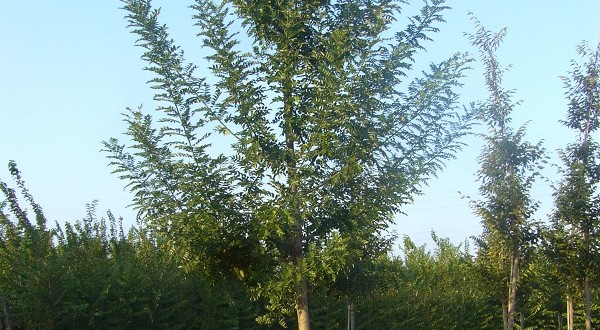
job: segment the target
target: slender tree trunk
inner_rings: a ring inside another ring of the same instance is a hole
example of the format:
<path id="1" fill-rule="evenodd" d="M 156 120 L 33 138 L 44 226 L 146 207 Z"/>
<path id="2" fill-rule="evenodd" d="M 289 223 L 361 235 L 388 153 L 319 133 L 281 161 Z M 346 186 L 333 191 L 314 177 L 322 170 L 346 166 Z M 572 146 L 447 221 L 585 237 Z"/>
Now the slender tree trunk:
<path id="1" fill-rule="evenodd" d="M 4 314 L 4 324 L 7 330 L 13 330 L 14 328 L 12 321 L 12 315 L 11 317 L 9 302 L 4 299 L 3 298 L 0 302 L 2 306 L 1 306 L 3 314 Z"/>
<path id="2" fill-rule="evenodd" d="M 303 244 L 303 235 L 297 232 L 293 240 L 292 259 L 297 272 L 299 272 L 300 280 L 298 291 L 296 298 L 296 304 L 295 308 L 297 314 L 298 330 L 309 330 L 310 328 L 309 312 L 308 301 L 309 303 L 308 294 L 308 283 L 302 268 L 303 252 L 302 248 Z"/>
<path id="3" fill-rule="evenodd" d="M 292 77 L 290 72 L 286 72 L 286 79 L 282 83 L 284 88 L 283 93 L 284 110 L 283 113 L 284 125 L 283 130 L 285 138 L 286 148 L 286 160 L 288 189 L 294 223 L 291 241 L 291 259 L 300 280 L 298 284 L 295 309 L 297 314 L 298 330 L 309 330 L 310 326 L 308 300 L 308 282 L 303 270 L 304 248 L 304 234 L 301 210 L 301 206 L 297 195 L 300 182 L 297 173 L 297 166 L 295 149 L 296 145 L 296 137 L 294 128 L 294 106 L 292 92 Z M 288 62 L 288 66 L 292 66 Z"/>
<path id="4" fill-rule="evenodd" d="M 347 307 L 348 307 L 347 326 L 347 330 L 355 330 L 355 305 L 353 301 L 349 302 Z"/>
<path id="5" fill-rule="evenodd" d="M 303 252 L 303 236 L 301 223 L 297 222 L 295 226 L 295 235 L 292 241 L 292 260 L 297 272 L 299 272 L 300 280 L 298 291 L 296 298 L 296 309 L 298 326 L 298 330 L 309 330 L 310 328 L 309 312 L 308 301 L 309 303 L 308 294 L 308 283 L 302 268 L 302 261 L 304 257 Z"/>
<path id="6" fill-rule="evenodd" d="M 511 267 L 510 276 L 509 291 L 507 317 L 507 330 L 514 330 L 515 321 L 516 299 L 517 287 L 520 262 L 520 254 L 516 247 L 511 258 Z"/>
<path id="7" fill-rule="evenodd" d="M 298 328 L 300 330 L 310 330 L 310 324 L 308 304 L 308 284 L 306 279 L 303 275 L 300 286 L 300 293 L 297 298 L 296 305 Z"/>
<path id="8" fill-rule="evenodd" d="M 574 315 L 573 304 L 573 300 L 572 296 L 569 295 L 567 298 L 567 330 L 573 330 L 574 321 L 573 317 Z"/>
<path id="9" fill-rule="evenodd" d="M 591 297 L 590 280 L 588 275 L 586 275 L 584 282 L 585 314 L 586 312 L 585 326 L 586 330 L 591 330 L 593 329 L 592 324 Z"/>
<path id="10" fill-rule="evenodd" d="M 525 329 L 525 320 L 523 311 L 522 310 L 519 314 L 520 318 L 520 329 Z"/>
<path id="11" fill-rule="evenodd" d="M 557 312 L 558 324 L 558 330 L 563 330 L 563 321 L 562 314 L 561 312 Z"/>
<path id="12" fill-rule="evenodd" d="M 503 325 L 503 330 L 507 330 L 508 326 L 508 311 L 507 304 L 506 300 L 502 299 L 502 303 L 501 301 L 502 307 Z"/>

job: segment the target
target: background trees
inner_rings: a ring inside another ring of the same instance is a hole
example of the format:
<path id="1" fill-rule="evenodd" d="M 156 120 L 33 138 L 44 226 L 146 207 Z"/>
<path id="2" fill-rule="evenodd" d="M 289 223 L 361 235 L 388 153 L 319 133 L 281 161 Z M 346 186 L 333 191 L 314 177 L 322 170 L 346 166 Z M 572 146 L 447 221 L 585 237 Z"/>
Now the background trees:
<path id="1" fill-rule="evenodd" d="M 50 329 L 162 328 L 241 329 L 280 329 L 277 325 L 256 324 L 256 318 L 265 314 L 266 301 L 252 299 L 245 287 L 234 276 L 224 277 L 217 281 L 196 265 L 191 265 L 174 249 L 172 244 L 147 229 L 133 228 L 127 233 L 123 232 L 118 221 L 108 214 L 107 220 L 96 218 L 94 202 L 88 205 L 85 218 L 75 224 L 50 229 L 18 220 L 13 210 L 27 211 L 28 207 L 11 196 L 21 195 L 2 182 L 7 205 L 12 201 L 10 208 L 2 208 L 0 227 L 0 295 L 6 303 L 0 315 L 0 329 L 9 329 L 8 320 L 12 321 L 14 329 L 43 327 Z M 433 234 L 436 245 L 430 249 L 425 246 L 416 246 L 408 237 L 404 238 L 402 254 L 398 256 L 384 253 L 358 266 L 364 274 L 354 277 L 356 329 L 496 329 L 501 319 L 497 309 L 497 297 L 487 289 L 487 279 L 478 276 L 479 268 L 467 245 L 457 246 Z M 556 313 L 564 308 L 555 270 L 544 254 L 538 254 L 526 270 L 530 298 L 521 307 L 527 314 L 526 325 L 542 328 L 559 328 L 563 319 Z M 311 294 L 312 323 L 315 328 L 345 328 L 347 320 L 347 297 L 339 292 L 348 287 L 342 279 L 336 286 L 316 285 Z M 31 244 L 36 237 L 47 237 L 43 244 Z M 583 300 L 575 299 L 576 310 L 583 310 Z M 293 321 L 293 315 L 283 315 L 287 322 Z M 22 213 L 20 219 L 29 219 L 27 212 Z M 597 305 L 592 305 L 593 312 L 597 312 Z"/>
<path id="2" fill-rule="evenodd" d="M 0 181 L 0 189 L 6 199 L 0 210 L 0 296 L 3 306 L 0 316 L 0 329 L 10 329 L 9 320 L 15 329 L 37 328 L 52 329 L 105 329 L 109 328 L 160 329 L 182 328 L 223 329 L 251 329 L 256 327 L 255 318 L 261 314 L 260 304 L 252 303 L 245 288 L 230 281 L 210 283 L 197 269 L 183 270 L 182 262 L 162 240 L 144 229 L 134 228 L 125 233 L 117 220 L 109 212 L 107 220 L 96 218 L 95 202 L 88 205 L 86 217 L 73 225 L 67 223 L 64 228 L 47 229 L 42 209 L 28 192 L 15 164 L 11 162 L 10 169 L 21 193 Z M 33 209 L 36 222 L 31 222 L 27 208 Z"/>
<path id="3" fill-rule="evenodd" d="M 204 46 L 206 64 L 200 64 L 212 77 L 198 77 L 197 65 L 186 62 L 182 51 L 158 20 L 159 10 L 153 9 L 150 1 L 124 1 L 131 29 L 138 35 L 147 69 L 156 76 L 151 82 L 156 93 L 158 125 L 140 110 L 129 111 L 125 118 L 132 144 L 128 149 L 113 138 L 105 143 L 115 168 L 135 194 L 135 203 L 148 225 L 176 240 L 178 246 L 186 246 L 190 256 L 202 260 L 208 273 L 225 273 L 232 270 L 249 284 L 256 296 L 266 299 L 273 314 L 262 319 L 266 322 L 279 321 L 295 307 L 299 328 L 308 328 L 308 294 L 311 283 L 335 276 L 354 260 L 364 256 L 358 247 L 384 232 L 396 211 L 419 189 L 419 184 L 433 173 L 461 146 L 456 140 L 466 132 L 468 120 L 456 112 L 456 88 L 470 59 L 458 53 L 442 63 L 432 65 L 430 71 L 410 82 L 403 80 L 412 68 L 416 54 L 435 31 L 446 7 L 442 0 L 426 1 L 421 10 L 402 31 L 391 31 L 403 3 L 388 0 L 348 2 L 298 1 L 290 2 L 198 1 L 193 5 L 195 22 Z"/>

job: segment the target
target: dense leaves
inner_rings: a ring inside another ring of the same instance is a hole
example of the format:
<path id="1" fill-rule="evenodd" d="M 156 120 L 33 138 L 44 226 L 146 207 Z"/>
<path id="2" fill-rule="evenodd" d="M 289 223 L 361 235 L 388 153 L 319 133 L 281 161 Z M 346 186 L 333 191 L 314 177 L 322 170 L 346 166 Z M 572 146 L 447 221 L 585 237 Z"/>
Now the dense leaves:
<path id="1" fill-rule="evenodd" d="M 109 213 L 106 220 L 97 218 L 95 202 L 88 205 L 85 217 L 73 225 L 67 224 L 54 230 L 35 224 L 28 225 L 27 208 L 12 196 L 22 196 L 2 182 L 6 200 L 4 204 L 12 204 L 13 211 L 3 209 L 0 227 L 0 293 L 2 308 L 0 315 L 0 329 L 7 329 L 9 319 L 15 329 L 37 328 L 52 329 L 173 329 L 275 329 L 280 327 L 256 324 L 256 318 L 265 314 L 266 301 L 252 300 L 244 285 L 235 277 L 224 277 L 217 281 L 207 278 L 207 274 L 190 265 L 175 248 L 148 230 L 133 228 L 126 234 L 117 220 Z M 346 288 L 352 288 L 356 313 L 356 329 L 497 329 L 502 322 L 497 307 L 498 302 L 495 292 L 488 290 L 488 279 L 480 276 L 477 259 L 473 257 L 467 245 L 456 246 L 434 234 L 435 247 L 416 246 L 408 237 L 404 238 L 400 256 L 383 254 L 355 266 L 360 275 L 348 276 L 334 288 L 320 287 L 312 292 L 312 325 L 319 329 L 346 328 L 348 296 L 340 293 Z M 544 254 L 537 254 L 522 272 L 524 279 L 521 286 L 522 302 L 519 312 L 525 325 L 546 329 L 565 324 L 563 295 L 558 274 Z M 583 314 L 577 312 L 575 326 L 583 326 Z M 584 300 L 576 299 L 575 308 L 582 312 Z M 293 315 L 283 315 L 284 321 L 293 322 Z M 43 215 L 41 207 L 35 206 L 39 214 Z M 352 281 L 356 285 L 346 286 L 347 281 Z"/>
<path id="2" fill-rule="evenodd" d="M 0 184 L 10 210 L 0 212 L 0 296 L 3 307 L 2 318 L 4 326 L 10 318 L 16 329 L 188 329 L 192 328 L 213 329 L 251 329 L 256 327 L 255 318 L 260 314 L 258 305 L 250 302 L 246 289 L 235 281 L 211 283 L 196 270 L 183 270 L 181 258 L 161 240 L 146 230 L 133 228 L 125 234 L 118 220 L 108 213 L 108 221 L 96 218 L 96 203 L 88 204 L 86 217 L 72 225 L 67 223 L 64 228 L 47 229 L 41 207 L 36 204 L 26 189 L 15 164 L 11 163 L 10 168 L 21 194 L 3 182 Z M 19 195 L 26 200 L 38 219 L 36 224 L 31 223 L 26 208 L 21 206 Z"/>
<path id="3" fill-rule="evenodd" d="M 227 277 L 217 281 L 208 281 L 205 273 L 181 267 L 188 264 L 171 246 L 147 230 L 133 228 L 126 234 L 117 220 L 108 212 L 108 221 L 96 218 L 96 203 L 88 204 L 85 218 L 72 225 L 68 224 L 53 231 L 39 225 L 27 225 L 27 211 L 19 205 L 16 192 L 2 183 L 8 202 L 13 204 L 13 211 L 2 213 L 0 260 L 0 296 L 8 308 L 2 315 L 3 327 L 9 318 L 17 328 L 72 329 L 105 329 L 109 328 L 144 329 L 198 328 L 203 329 L 269 329 L 264 325 L 257 325 L 255 318 L 264 314 L 263 301 L 251 301 L 247 291 L 235 277 Z M 473 328 L 491 307 L 485 304 L 485 296 L 473 277 L 473 260 L 468 250 L 452 245 L 447 240 L 434 237 L 437 246 L 433 254 L 405 238 L 403 258 L 382 254 L 357 268 L 368 274 L 354 278 L 363 284 L 352 288 L 363 288 L 354 296 L 357 312 L 357 329 L 420 329 L 450 329 Z M 346 297 L 332 290 L 315 290 L 313 296 L 313 326 L 320 328 L 343 328 L 346 321 Z M 43 216 L 41 208 L 35 204 L 36 212 Z M 24 220 L 18 223 L 15 212 Z"/>

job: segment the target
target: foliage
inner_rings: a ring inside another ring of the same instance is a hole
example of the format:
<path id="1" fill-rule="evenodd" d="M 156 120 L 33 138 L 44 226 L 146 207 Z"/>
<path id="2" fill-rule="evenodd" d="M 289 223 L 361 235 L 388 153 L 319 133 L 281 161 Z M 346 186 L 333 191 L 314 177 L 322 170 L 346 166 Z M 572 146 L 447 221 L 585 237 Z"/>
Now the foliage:
<path id="1" fill-rule="evenodd" d="M 439 238 L 433 234 L 436 246 L 431 250 L 424 246 L 417 247 L 407 236 L 404 240 L 403 251 L 401 257 L 382 256 L 373 262 L 372 270 L 377 276 L 371 277 L 373 287 L 370 294 L 356 297 L 356 329 L 495 329 L 493 322 L 488 322 L 487 318 L 494 315 L 494 307 L 477 276 L 473 258 L 470 254 L 467 246 L 454 246 L 446 239 Z M 346 299 L 318 290 L 314 293 L 313 304 L 315 328 L 342 328 L 346 326 Z M 324 308 L 328 312 L 320 312 Z"/>
<path id="2" fill-rule="evenodd" d="M 42 207 L 34 201 L 14 161 L 8 165 L 16 189 L 0 181 L 4 201 L 0 201 L 0 329 L 7 329 L 9 321 L 18 329 L 192 328 L 209 329 L 277 329 L 294 321 L 293 308 L 310 283 L 311 325 L 317 329 L 345 328 L 348 302 L 356 305 L 357 329 L 496 329 L 501 321 L 497 305 L 520 301 L 513 313 L 523 317 L 523 328 L 561 328 L 565 296 L 575 297 L 576 327 L 590 326 L 598 312 L 599 241 L 598 146 L 591 135 L 598 128 L 600 47 L 593 51 L 583 44 L 577 48 L 586 63 L 573 62 L 570 77 L 564 79 L 569 106 L 564 125 L 580 133 L 578 139 L 562 151 L 564 177 L 555 191 L 556 204 L 550 227 L 538 233 L 530 218 L 537 205 L 528 194 L 543 158 L 541 145 L 525 142 L 525 126 L 513 131 L 510 126 L 514 92 L 501 88 L 503 72 L 494 53 L 505 33 L 492 34 L 479 25 L 472 41 L 481 50 L 490 97 L 481 107 L 481 116 L 489 129 L 479 171 L 483 200 L 474 203 L 485 229 L 477 240 L 477 257 L 472 257 L 468 244 L 456 246 L 432 233 L 435 247 L 417 246 L 406 236 L 400 256 L 390 255 L 393 238 L 383 235 L 393 216 L 418 189 L 425 178 L 434 175 L 460 145 L 457 140 L 470 125 L 455 112 L 455 89 L 469 59 L 458 54 L 410 83 L 406 82 L 418 50 L 422 50 L 446 6 L 440 1 L 429 1 L 403 32 L 387 36 L 402 3 L 374 2 L 214 3 L 199 1 L 193 6 L 212 79 L 197 78 L 197 68 L 186 61 L 148 1 L 124 1 L 129 20 L 154 78 L 159 113 L 157 122 L 139 108 L 124 115 L 133 146 L 126 147 L 113 138 L 105 143 L 116 170 L 136 194 L 134 202 L 145 225 L 124 231 L 121 221 L 108 212 L 105 219 L 97 217 L 97 202 L 90 203 L 82 220 L 49 228 Z"/>
<path id="3" fill-rule="evenodd" d="M 495 305 L 477 275 L 474 259 L 471 255 L 467 243 L 463 246 L 452 245 L 448 239 L 438 237 L 433 233 L 435 245 L 431 250 L 424 246 L 417 247 L 409 238 L 405 236 L 401 256 L 396 257 L 388 255 L 380 257 L 373 261 L 371 270 L 376 276 L 369 276 L 373 286 L 370 294 L 356 297 L 356 329 L 496 329 L 494 321 L 499 321 L 498 314 L 494 313 Z M 313 300 L 313 325 L 317 328 L 344 328 L 346 324 L 346 298 L 315 289 Z"/>
<path id="4" fill-rule="evenodd" d="M 193 18 L 204 46 L 206 77 L 199 77 L 197 65 L 186 62 L 183 52 L 158 20 L 160 11 L 152 8 L 150 1 L 132 0 L 123 2 L 130 28 L 139 38 L 137 45 L 144 49 L 142 58 L 155 76 L 150 82 L 156 91 L 158 123 L 139 109 L 124 114 L 132 144 L 128 147 L 111 138 L 105 144 L 115 170 L 135 194 L 134 204 L 149 227 L 173 239 L 214 278 L 232 271 L 250 285 L 257 296 L 267 300 L 272 313 L 261 320 L 283 322 L 295 305 L 299 317 L 308 314 L 308 285 L 334 277 L 363 253 L 352 246 L 362 246 L 384 231 L 405 202 L 419 190 L 419 183 L 439 170 L 461 145 L 457 141 L 469 126 L 468 117 L 457 114 L 455 90 L 470 59 L 458 53 L 409 83 L 405 77 L 411 72 L 417 53 L 436 30 L 446 6 L 441 0 L 426 1 L 420 13 L 410 18 L 406 29 L 393 33 L 403 1 L 253 1 L 195 1 Z"/>
<path id="5" fill-rule="evenodd" d="M 187 329 L 191 328 L 214 329 L 251 329 L 257 327 L 254 320 L 260 313 L 259 305 L 250 302 L 247 291 L 238 282 L 228 281 L 211 284 L 197 271 L 184 271 L 180 257 L 170 251 L 165 242 L 144 229 L 132 229 L 125 234 L 120 223 L 108 212 L 108 221 L 96 218 L 96 202 L 88 204 L 86 217 L 73 225 L 66 223 L 63 230 L 57 223 L 55 229 L 47 229 L 42 209 L 33 199 L 25 187 L 15 163 L 11 162 L 9 167 L 23 198 L 34 211 L 37 221 L 32 224 L 17 192 L 5 183 L 0 182 L 9 210 L 0 212 L 0 297 L 10 305 L 10 315 L 16 328 L 71 329 L 105 329 L 109 328 L 138 329 Z"/>
<path id="6" fill-rule="evenodd" d="M 252 302 L 248 293 L 238 280 L 231 277 L 209 282 L 197 268 L 184 270 L 180 256 L 173 253 L 173 247 L 151 231 L 133 228 L 125 234 L 119 222 L 108 212 L 108 221 L 96 218 L 96 202 L 88 204 L 85 218 L 73 225 L 67 223 L 53 231 L 37 225 L 23 226 L 13 220 L 19 213 L 22 225 L 28 223 L 27 211 L 21 207 L 15 191 L 2 182 L 3 191 L 12 209 L 9 213 L 3 212 L 0 241 L 0 294 L 10 302 L 12 318 L 17 328 L 77 329 L 138 328 L 266 329 L 264 325 L 256 325 L 255 318 L 263 313 L 262 302 Z M 475 328 L 487 305 L 472 276 L 473 262 L 468 250 L 450 244 L 448 240 L 434 237 L 437 247 L 433 254 L 405 239 L 405 258 L 401 259 L 382 254 L 361 267 L 370 275 L 357 278 L 367 282 L 360 285 L 369 293 L 356 296 L 358 329 L 387 328 Z M 318 328 L 340 328 L 345 325 L 346 303 L 345 297 L 323 288 L 314 292 L 313 299 L 314 316 L 313 325 Z M 17 176 L 18 183 L 42 220 L 43 212 L 28 194 L 21 179 Z M 24 242 L 33 242 L 35 237 L 50 238 L 43 244 L 26 246 Z M 36 254 L 38 259 L 18 259 Z M 11 163 L 13 173 L 18 173 L 15 165 Z"/>
<path id="7" fill-rule="evenodd" d="M 519 300 L 521 303 L 519 310 L 524 316 L 527 327 L 532 327 L 536 329 L 541 329 L 560 328 L 559 324 L 566 324 L 563 314 L 565 303 L 564 299 L 565 292 L 564 287 L 558 284 L 561 282 L 556 272 L 555 266 L 548 258 L 543 247 L 539 247 L 538 253 L 532 254 L 532 259 L 523 270 L 519 293 Z"/>
<path id="8" fill-rule="evenodd" d="M 418 247 L 408 238 L 404 239 L 404 264 L 401 283 L 406 288 L 398 288 L 406 293 L 401 296 L 405 301 L 407 318 L 396 328 L 409 329 L 485 329 L 490 327 L 485 320 L 491 309 L 486 294 L 477 280 L 473 259 L 469 252 L 467 242 L 464 247 L 452 245 L 448 239 L 440 238 L 432 232 L 432 237 L 436 245 L 432 252 L 428 252 L 424 246 Z"/>
<path id="9" fill-rule="evenodd" d="M 27 210 L 22 207 L 15 191 L 2 182 L 3 191 L 13 211 L 3 211 L 0 229 L 0 296 L 10 303 L 10 312 L 16 328 L 78 329 L 137 328 L 261 329 L 278 328 L 255 324 L 256 317 L 264 314 L 263 301 L 253 301 L 244 286 L 234 276 L 208 281 L 201 268 L 191 267 L 172 244 L 164 241 L 160 233 L 133 228 L 126 234 L 118 221 L 108 212 L 108 221 L 96 218 L 96 202 L 87 205 L 86 215 L 81 221 L 52 230 L 36 225 L 22 226 L 29 221 Z M 495 329 L 499 320 L 493 293 L 487 291 L 467 244 L 456 246 L 432 233 L 435 247 L 417 246 L 406 236 L 401 254 L 398 258 L 384 253 L 355 266 L 365 274 L 354 277 L 358 286 L 344 286 L 342 280 L 337 287 L 318 286 L 312 293 L 312 325 L 316 328 L 343 328 L 346 324 L 347 298 L 337 290 L 346 287 L 360 289 L 355 296 L 357 315 L 357 329 Z M 550 328 L 556 325 L 556 313 L 562 305 L 553 267 L 541 253 L 524 271 L 530 297 L 525 306 L 528 326 Z M 42 237 L 44 244 L 33 243 L 36 237 Z M 18 186 L 24 189 L 24 182 L 18 176 Z M 36 212 L 42 215 L 41 207 L 35 205 Z M 21 214 L 21 225 L 16 219 L 16 214 Z M 579 299 L 576 303 L 579 308 L 584 303 Z M 24 198 L 34 204 L 32 196 Z M 290 322 L 294 317 L 288 316 L 285 321 Z M 7 317 L 2 311 L 2 321 Z"/>

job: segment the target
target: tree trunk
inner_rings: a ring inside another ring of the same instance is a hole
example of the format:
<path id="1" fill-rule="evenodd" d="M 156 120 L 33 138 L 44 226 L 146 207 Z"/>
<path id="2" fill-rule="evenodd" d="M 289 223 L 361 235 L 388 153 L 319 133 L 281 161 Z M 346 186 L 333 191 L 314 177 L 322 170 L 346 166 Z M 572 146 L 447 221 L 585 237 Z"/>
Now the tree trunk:
<path id="1" fill-rule="evenodd" d="M 502 305 L 503 326 L 503 330 L 507 330 L 508 324 L 508 310 L 506 300 L 503 299 L 501 303 Z"/>
<path id="2" fill-rule="evenodd" d="M 558 330 L 563 330 L 563 322 L 562 313 L 560 312 L 557 313 L 558 323 Z"/>
<path id="3" fill-rule="evenodd" d="M 308 286 L 306 278 L 303 275 L 300 286 L 300 293 L 297 298 L 296 305 L 297 318 L 298 326 L 298 330 L 310 330 L 310 325 L 308 303 Z"/>
<path id="4" fill-rule="evenodd" d="M 295 308 L 297 315 L 298 330 L 310 330 L 308 299 L 308 282 L 303 270 L 304 248 L 304 244 L 305 238 L 301 210 L 301 206 L 297 195 L 300 182 L 297 174 L 296 143 L 295 127 L 294 122 L 294 104 L 292 92 L 293 79 L 291 71 L 288 69 L 282 82 L 283 92 L 283 121 L 284 119 L 283 132 L 285 137 L 288 192 L 291 199 L 290 207 L 294 222 L 291 240 L 291 259 L 298 276 L 300 280 L 298 284 Z M 292 67 L 292 63 L 286 63 L 284 67 L 288 68 Z"/>
<path id="5" fill-rule="evenodd" d="M 309 330 L 310 328 L 308 300 L 308 283 L 303 270 L 303 266 L 302 262 L 304 257 L 303 246 L 304 238 L 302 226 L 299 220 L 297 220 L 294 229 L 294 236 L 292 240 L 292 261 L 295 267 L 295 271 L 299 273 L 300 280 L 299 284 L 298 293 L 296 297 L 296 309 L 298 326 L 298 330 Z"/>
<path id="6" fill-rule="evenodd" d="M 588 275 L 586 275 L 584 282 L 585 314 L 586 314 L 585 325 L 586 330 L 593 330 L 592 323 L 591 299 L 591 297 L 590 280 Z"/>
<path id="7" fill-rule="evenodd" d="M 520 329 L 525 329 L 525 321 L 524 314 L 522 311 L 519 313 L 520 319 Z"/>
<path id="8" fill-rule="evenodd" d="M 4 324 L 7 330 L 13 330 L 14 328 L 12 321 L 12 315 L 11 317 L 9 302 L 4 299 L 0 301 L 2 306 L 1 306 L 3 314 L 4 314 Z"/>
<path id="9" fill-rule="evenodd" d="M 308 283 L 303 268 L 304 251 L 303 250 L 304 238 L 302 226 L 299 220 L 296 220 L 296 223 L 294 227 L 294 236 L 292 239 L 292 260 L 295 270 L 298 274 L 300 279 L 297 296 L 296 297 L 296 309 L 298 326 L 298 330 L 309 330 L 310 328 L 308 300 Z"/>
<path id="10" fill-rule="evenodd" d="M 573 330 L 574 321 L 573 318 L 574 314 L 573 305 L 573 300 L 572 296 L 568 296 L 567 299 L 567 330 Z"/>
<path id="11" fill-rule="evenodd" d="M 347 327 L 347 330 L 355 330 L 355 306 L 354 302 L 349 302 L 348 305 Z"/>
<path id="12" fill-rule="evenodd" d="M 510 276 L 509 291 L 507 317 L 507 330 L 514 330 L 515 320 L 516 298 L 518 280 L 520 257 L 520 255 L 516 247 L 511 258 L 511 265 Z"/>

